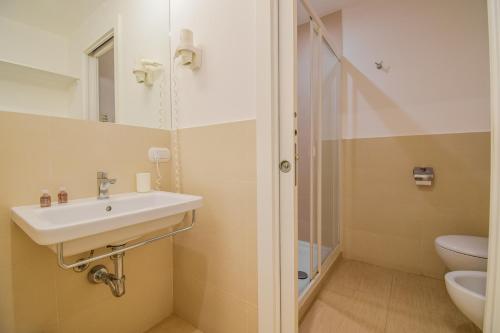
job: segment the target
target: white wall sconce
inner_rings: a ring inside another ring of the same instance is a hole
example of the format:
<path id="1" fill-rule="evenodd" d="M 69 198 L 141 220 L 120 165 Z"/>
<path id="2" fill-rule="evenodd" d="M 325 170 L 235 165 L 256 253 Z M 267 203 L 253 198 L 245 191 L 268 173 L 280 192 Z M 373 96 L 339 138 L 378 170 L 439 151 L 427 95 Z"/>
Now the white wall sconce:
<path id="1" fill-rule="evenodd" d="M 139 67 L 133 70 L 133 74 L 136 76 L 137 83 L 143 83 L 147 86 L 152 86 L 157 78 L 158 77 L 155 73 L 163 69 L 163 64 L 147 59 L 141 59 Z"/>
<path id="2" fill-rule="evenodd" d="M 194 46 L 193 37 L 193 32 L 188 29 L 182 29 L 180 33 L 180 41 L 179 45 L 176 50 L 175 54 L 174 59 L 180 58 L 180 64 L 194 71 L 201 67 L 202 54 L 202 50 Z"/>

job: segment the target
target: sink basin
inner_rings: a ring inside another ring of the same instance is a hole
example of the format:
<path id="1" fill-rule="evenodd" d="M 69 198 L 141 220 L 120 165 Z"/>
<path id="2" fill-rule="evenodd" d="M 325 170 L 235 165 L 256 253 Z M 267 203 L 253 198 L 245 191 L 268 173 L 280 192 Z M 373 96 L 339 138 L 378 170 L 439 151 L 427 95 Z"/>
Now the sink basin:
<path id="1" fill-rule="evenodd" d="M 14 207 L 11 211 L 13 220 L 32 240 L 41 245 L 48 245 L 54 252 L 56 244 L 64 242 L 64 255 L 67 256 L 76 254 L 109 245 L 122 244 L 141 237 L 149 233 L 174 226 L 182 221 L 186 213 L 202 206 L 202 197 L 190 195 L 158 191 L 146 193 L 129 193 L 110 196 L 110 199 L 100 200 L 93 198 L 82 199 L 71 201 L 66 204 L 56 204 L 48 208 L 41 208 L 37 205 Z"/>

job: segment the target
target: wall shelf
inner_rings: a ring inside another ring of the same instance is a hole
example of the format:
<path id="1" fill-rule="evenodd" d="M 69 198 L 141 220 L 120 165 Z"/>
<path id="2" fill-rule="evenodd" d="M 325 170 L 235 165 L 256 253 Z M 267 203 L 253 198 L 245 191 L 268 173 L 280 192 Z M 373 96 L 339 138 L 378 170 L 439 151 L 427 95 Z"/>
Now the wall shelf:
<path id="1" fill-rule="evenodd" d="M 5 80 L 18 81 L 47 86 L 66 87 L 74 83 L 79 80 L 79 78 L 65 73 L 52 71 L 6 60 L 0 59 L 0 79 Z"/>

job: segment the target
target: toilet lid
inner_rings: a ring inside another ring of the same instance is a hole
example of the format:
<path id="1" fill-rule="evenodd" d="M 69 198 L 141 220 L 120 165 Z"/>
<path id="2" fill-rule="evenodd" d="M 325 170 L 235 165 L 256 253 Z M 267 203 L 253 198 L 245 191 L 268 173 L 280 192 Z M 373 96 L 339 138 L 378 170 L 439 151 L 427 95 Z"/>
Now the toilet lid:
<path id="1" fill-rule="evenodd" d="M 488 238 L 484 237 L 471 236 L 459 235 L 449 235 L 445 236 L 441 236 L 436 239 L 436 244 L 443 248 L 463 254 L 486 259 L 488 258 Z"/>

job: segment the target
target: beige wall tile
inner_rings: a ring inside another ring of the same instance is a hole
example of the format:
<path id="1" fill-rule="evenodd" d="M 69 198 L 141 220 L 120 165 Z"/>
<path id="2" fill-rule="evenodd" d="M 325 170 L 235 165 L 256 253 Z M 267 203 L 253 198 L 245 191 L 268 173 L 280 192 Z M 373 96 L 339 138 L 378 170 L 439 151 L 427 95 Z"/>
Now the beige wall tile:
<path id="1" fill-rule="evenodd" d="M 256 181 L 256 149 L 255 138 L 256 124 L 255 120 L 249 120 L 202 127 L 183 129 L 179 130 L 179 134 L 183 180 L 189 180 L 190 184 L 211 182 L 215 183 L 220 180 L 231 181 Z"/>
<path id="2" fill-rule="evenodd" d="M 175 303 L 174 313 L 181 318 L 187 321 L 205 333 L 220 333 L 245 332 L 247 323 L 247 319 L 246 304 L 237 296 L 216 288 L 202 279 L 197 279 L 197 277 L 188 275 L 182 276 L 174 269 L 174 297 Z"/>
<path id="3" fill-rule="evenodd" d="M 351 229 L 345 229 L 345 256 L 348 258 L 362 261 L 385 267 L 411 272 L 419 265 L 419 241 L 413 239 L 394 236 L 378 233 L 366 232 L 361 230 Z"/>
<path id="4" fill-rule="evenodd" d="M 411 272 L 442 278 L 444 267 L 434 250 L 434 240 L 437 236 L 447 234 L 465 234 L 486 236 L 488 232 L 489 201 L 490 137 L 489 133 L 464 133 L 453 134 L 345 140 L 343 146 L 343 204 L 344 248 L 346 257 Z M 417 187 L 412 178 L 412 169 L 416 166 L 434 166 L 436 177 L 434 185 L 429 188 Z"/>
<path id="5" fill-rule="evenodd" d="M 246 307 L 246 333 L 258 333 L 258 308 L 252 305 L 248 304 Z"/>
<path id="6" fill-rule="evenodd" d="M 13 304 L 15 324 L 15 332 L 34 332 L 39 331 L 56 332 L 58 325 L 57 289 L 55 276 L 57 267 L 55 257 L 48 249 L 36 244 L 21 230 L 16 225 L 11 228 L 12 255 L 12 265 L 10 269 L 12 276 Z"/>
<path id="7" fill-rule="evenodd" d="M 180 317 L 190 322 L 206 333 L 239 332 L 254 331 L 256 326 L 255 320 L 257 301 L 256 187 L 255 142 L 255 120 L 179 130 L 181 157 L 183 192 L 204 196 L 204 205 L 197 213 L 198 222 L 195 228 L 188 233 L 176 236 L 174 244 L 174 312 Z"/>
<path id="8" fill-rule="evenodd" d="M 127 253 L 125 258 L 126 294 L 120 298 L 113 297 L 105 285 L 99 285 L 89 289 L 85 274 L 75 274 L 71 271 L 58 271 L 57 277 L 59 313 L 62 327 L 69 329 L 78 325 L 79 332 L 90 332 L 96 327 L 113 332 L 143 332 L 173 312 L 172 265 L 172 241 L 167 239 L 152 244 Z M 109 310 L 110 306 L 120 319 L 118 322 L 111 320 Z M 94 319 L 90 321 L 84 320 L 88 312 L 81 309 L 89 309 Z M 110 260 L 103 260 L 101 263 L 111 268 Z"/>
<path id="9" fill-rule="evenodd" d="M 167 131 L 127 126 L 0 112 L 0 188 L 0 266 L 2 270 L 0 281 L 1 300 L 0 305 L 0 331 L 21 333 L 28 332 L 88 332 L 94 329 L 107 328 L 109 332 L 136 332 L 148 329 L 172 312 L 173 303 L 172 274 L 172 241 L 164 241 L 127 253 L 125 260 L 125 273 L 127 277 L 127 294 L 121 299 L 113 298 L 106 286 L 91 286 L 86 280 L 86 274 L 77 274 L 70 271 L 63 271 L 57 267 L 55 255 L 49 250 L 32 242 L 27 235 L 10 221 L 10 207 L 38 202 L 41 188 L 48 188 L 54 198 L 60 185 L 66 186 L 71 199 L 95 196 L 95 172 L 103 169 L 119 180 L 112 188 L 111 193 L 135 191 L 135 173 L 143 171 L 153 172 L 153 166 L 147 159 L 147 149 L 152 146 L 169 146 L 169 135 Z M 169 164 L 162 165 L 163 174 L 170 175 Z M 168 175 L 162 188 L 169 188 Z M 116 318 L 120 318 L 123 326 L 116 325 Z M 104 264 L 110 266 L 110 261 L 105 259 Z M 88 320 L 88 315 L 94 316 L 94 320 Z"/>
<path id="10" fill-rule="evenodd" d="M 185 186 L 185 192 L 204 196 L 204 207 L 197 212 L 197 226 L 188 233 L 176 236 L 174 253 L 175 257 L 175 275 L 192 275 L 204 280 L 216 287 L 236 295 L 240 298 L 256 305 L 256 251 L 255 182 L 234 182 L 219 181 L 218 186 L 208 187 L 206 191 L 194 191 Z"/>
<path id="11" fill-rule="evenodd" d="M 0 223 L 0 250 L 2 254 L 0 257 L 0 277 L 0 285 L 2 296 L 0 299 L 0 312 L 2 320 L 0 320 L 0 331 L 3 332 L 3 331 L 7 332 L 14 331 L 14 319 L 12 277 L 12 255 L 10 231 L 11 223 Z M 10 219 L 9 213 L 4 209 L 0 209 L 0 221 L 9 221 Z"/>
<path id="12" fill-rule="evenodd" d="M 13 295 L 1 301 L 2 318 L 12 318 L 2 328 L 16 328 L 16 332 L 29 332 L 40 328 L 47 332 L 88 332 L 99 328 L 114 332 L 136 332 L 148 329 L 172 312 L 173 302 L 172 275 L 173 255 L 171 241 L 164 241 L 128 253 L 125 259 L 127 282 L 127 294 L 121 299 L 113 298 L 105 286 L 93 286 L 87 283 L 85 275 L 61 270 L 55 265 L 55 257 L 51 251 L 34 243 L 18 228 L 10 222 L 9 207 L 37 202 L 40 189 L 48 188 L 54 196 L 59 186 L 66 185 L 71 199 L 95 195 L 95 171 L 104 169 L 119 180 L 112 188 L 113 193 L 133 191 L 135 187 L 135 172 L 154 171 L 146 156 L 149 146 L 166 146 L 169 142 L 169 133 L 163 131 L 80 121 L 11 114 L 0 114 L 1 152 L 5 157 L 0 166 L 2 186 L 7 189 L 0 194 L 0 226 L 6 247 L 0 262 L 7 268 L 1 286 Z M 255 121 L 234 123 L 180 131 L 184 191 L 205 196 L 205 206 L 199 212 L 197 226 L 191 233 L 177 236 L 175 254 L 175 292 L 179 295 L 175 311 L 209 332 L 255 332 L 257 328 L 256 186 L 255 163 Z M 113 315 L 124 319 L 117 326 Z M 222 321 L 215 318 L 227 317 L 228 312 L 231 319 Z M 166 175 L 170 175 L 168 167 L 162 167 Z M 162 188 L 171 186 L 168 178 Z M 148 309 L 138 315 L 137 309 Z M 85 320 L 92 315 L 93 321 Z M 37 295 L 35 300 L 28 295 Z"/>

